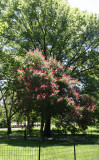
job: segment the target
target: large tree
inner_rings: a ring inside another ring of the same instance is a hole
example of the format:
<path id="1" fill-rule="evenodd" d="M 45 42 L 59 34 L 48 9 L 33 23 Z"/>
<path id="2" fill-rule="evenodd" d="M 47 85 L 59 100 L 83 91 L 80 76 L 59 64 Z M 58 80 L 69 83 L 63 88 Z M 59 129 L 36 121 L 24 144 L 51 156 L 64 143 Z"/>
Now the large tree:
<path id="1" fill-rule="evenodd" d="M 1 66 L 0 71 L 1 69 L 0 76 L 0 99 L 2 102 L 2 106 L 5 110 L 6 120 L 8 129 L 7 133 L 10 134 L 11 132 L 11 121 L 13 116 L 16 112 L 16 110 L 14 110 L 14 103 L 16 95 L 14 88 L 14 84 L 13 83 L 15 75 L 15 67 L 17 64 L 14 59 L 13 56 L 10 55 L 10 53 L 2 52 L 1 53 L 2 58 L 1 61 Z"/>
<path id="2" fill-rule="evenodd" d="M 46 60 L 50 55 L 56 56 L 56 59 L 63 61 L 68 66 L 72 66 L 72 76 L 77 77 L 85 83 L 85 75 L 90 76 L 92 71 L 98 72 L 98 68 L 97 66 L 99 62 L 99 55 L 98 57 L 99 51 L 99 16 L 95 14 L 89 14 L 85 12 L 82 12 L 78 9 L 72 9 L 67 1 L 60 0 L 29 0 L 31 1 L 23 0 L 13 0 L 15 1 L 9 0 L 3 0 L 1 3 L 1 9 L 2 7 L 1 15 L 3 22 L 7 22 L 8 26 L 6 30 L 2 35 L 3 39 L 2 45 L 7 47 L 6 49 L 10 50 L 12 54 L 21 56 L 19 55 L 25 54 L 26 51 L 32 50 L 38 48 L 46 56 Z"/>
<path id="3" fill-rule="evenodd" d="M 41 53 L 36 50 L 36 51 L 32 52 L 28 52 L 24 58 L 23 56 L 23 62 L 21 66 L 17 69 L 17 74 L 15 86 L 17 94 L 17 99 L 16 106 L 19 107 L 21 106 L 20 110 L 28 117 L 33 110 L 40 114 L 42 119 L 42 123 L 45 122 L 44 136 L 50 136 L 50 121 L 52 116 L 59 116 L 59 115 L 63 116 L 65 115 L 68 122 L 76 122 L 81 129 L 86 129 L 87 125 L 88 125 L 93 121 L 92 118 L 92 113 L 94 110 L 95 105 L 94 105 L 93 101 L 92 101 L 85 96 L 87 95 L 82 95 L 77 92 L 77 85 L 79 86 L 80 85 L 78 81 L 78 80 L 73 79 L 69 74 L 65 72 L 63 65 L 55 59 L 51 58 L 49 60 L 45 60 L 45 58 Z"/>
<path id="4" fill-rule="evenodd" d="M 7 133 L 10 134 L 11 132 L 11 119 L 14 114 L 13 110 L 12 112 L 12 106 L 14 105 L 10 105 L 14 102 L 14 92 L 12 84 L 13 79 L 13 75 L 11 74 L 12 72 L 13 64 L 12 66 L 13 62 L 13 58 L 9 55 L 11 54 L 7 54 L 2 50 L 4 49 L 2 49 L 4 45 L 3 43 L 3 39 L 2 34 L 4 33 L 8 26 L 6 22 L 2 19 L 0 19 L 0 98 L 1 104 L 0 109 L 5 111 L 4 114 L 5 112 L 3 119 L 6 117 L 6 120 L 5 120 L 7 125 L 6 125 L 8 129 Z"/>

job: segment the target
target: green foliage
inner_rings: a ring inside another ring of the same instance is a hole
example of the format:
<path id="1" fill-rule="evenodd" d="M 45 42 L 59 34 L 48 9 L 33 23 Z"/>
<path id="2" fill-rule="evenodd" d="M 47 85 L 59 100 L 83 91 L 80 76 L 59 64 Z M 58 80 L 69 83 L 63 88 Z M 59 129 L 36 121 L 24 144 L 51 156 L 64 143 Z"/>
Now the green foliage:
<path id="1" fill-rule="evenodd" d="M 4 107 L 0 106 L 0 128 L 4 128 L 7 127 L 6 117 Z"/>
<path id="2" fill-rule="evenodd" d="M 6 22 L 2 22 L 0 19 L 0 36 L 4 31 L 6 27 L 7 29 L 7 23 Z"/>

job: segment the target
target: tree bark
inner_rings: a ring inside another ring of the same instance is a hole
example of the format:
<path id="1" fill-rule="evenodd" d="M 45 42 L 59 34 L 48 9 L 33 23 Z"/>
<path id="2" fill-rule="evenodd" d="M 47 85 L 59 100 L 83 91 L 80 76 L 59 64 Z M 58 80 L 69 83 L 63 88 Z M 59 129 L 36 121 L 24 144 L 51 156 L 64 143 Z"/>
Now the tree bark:
<path id="1" fill-rule="evenodd" d="M 8 110 L 6 105 L 5 94 L 6 93 L 3 93 L 2 89 L 1 91 L 2 96 L 4 107 L 6 112 L 7 126 L 7 130 L 8 128 L 7 133 L 8 135 L 12 133 L 11 128 L 11 117 L 12 119 L 11 112 L 11 107 L 8 115 Z"/>
<path id="2" fill-rule="evenodd" d="M 7 129 L 8 127 L 7 133 L 8 135 L 12 133 L 11 128 L 11 119 L 9 118 L 7 118 Z"/>
<path id="3" fill-rule="evenodd" d="M 44 33 L 44 54 L 46 61 L 47 59 L 46 48 L 46 44 L 45 35 Z"/>
<path id="4" fill-rule="evenodd" d="M 46 117 L 45 127 L 44 132 L 44 137 L 51 137 L 50 124 L 51 120 L 51 116 L 50 115 Z"/>
<path id="5" fill-rule="evenodd" d="M 40 136 L 43 137 L 43 133 L 44 123 L 44 118 L 42 114 L 41 117 L 41 127 L 40 132 Z"/>

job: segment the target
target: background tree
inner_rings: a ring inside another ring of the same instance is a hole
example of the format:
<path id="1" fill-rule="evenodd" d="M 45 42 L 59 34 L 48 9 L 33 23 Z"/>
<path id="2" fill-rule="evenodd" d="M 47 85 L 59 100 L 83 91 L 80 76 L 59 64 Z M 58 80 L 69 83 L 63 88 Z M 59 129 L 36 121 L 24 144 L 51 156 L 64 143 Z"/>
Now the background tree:
<path id="1" fill-rule="evenodd" d="M 6 117 L 4 108 L 3 108 L 1 104 L 0 109 L 0 128 L 2 128 L 5 127 L 3 128 L 7 127 Z"/>
<path id="2" fill-rule="evenodd" d="M 5 51 L 3 51 L 1 52 L 1 56 L 0 63 L 1 61 L 1 66 L 0 71 L 1 69 L 0 76 L 0 100 L 2 100 L 2 104 L 4 109 L 5 109 L 6 121 L 8 129 L 7 133 L 10 134 L 11 132 L 11 120 L 13 116 L 16 112 L 16 110 L 14 110 L 14 102 L 16 98 L 16 94 L 14 88 L 14 83 L 13 85 L 15 74 L 16 74 L 15 71 L 15 67 L 18 63 L 17 64 L 17 59 L 15 62 L 15 58 L 9 53 Z"/>
<path id="3" fill-rule="evenodd" d="M 24 54 L 24 52 L 19 52 L 22 50 L 27 51 L 32 50 L 37 48 L 42 51 L 46 57 L 51 54 L 57 57 L 57 60 L 66 60 L 66 64 L 70 66 L 71 65 L 75 67 L 79 66 L 83 69 L 90 59 L 92 59 L 92 54 L 91 50 L 94 52 L 95 56 L 93 54 L 93 59 L 96 57 L 97 53 L 95 52 L 95 48 L 97 48 L 99 44 L 98 41 L 98 37 L 99 33 L 98 29 L 99 25 L 99 19 L 97 15 L 92 15 L 94 14 L 89 15 L 85 12 L 80 12 L 80 10 L 78 9 L 71 9 L 70 6 L 67 1 L 49 0 L 42 0 L 32 1 L 32 0 L 28 2 L 27 0 L 23 1 L 16 0 L 14 1 L 8 0 L 8 2 L 3 1 L 2 3 L 5 6 L 1 13 L 3 18 L 7 23 L 8 27 L 6 31 L 3 35 L 4 39 L 5 39 L 5 43 L 21 54 L 21 53 Z M 92 67 L 92 62 L 88 66 L 87 70 L 91 65 Z M 49 51 L 49 45 L 51 45 L 51 49 Z M 9 41 L 6 40 L 9 39 Z M 77 69 L 76 67 L 75 70 Z"/>
<path id="4" fill-rule="evenodd" d="M 15 95 L 13 94 L 15 94 L 14 90 L 10 90 L 12 89 L 12 84 L 7 81 L 6 80 L 6 84 L 3 80 L 3 84 L 4 85 L 0 86 L 0 89 L 1 97 L 0 97 L 3 103 L 2 102 L 3 107 L 2 107 L 4 111 L 5 109 L 5 113 L 7 126 L 8 129 L 7 134 L 10 134 L 11 132 L 11 122 L 13 115 L 17 112 L 13 110 L 13 107 L 15 99 Z"/>

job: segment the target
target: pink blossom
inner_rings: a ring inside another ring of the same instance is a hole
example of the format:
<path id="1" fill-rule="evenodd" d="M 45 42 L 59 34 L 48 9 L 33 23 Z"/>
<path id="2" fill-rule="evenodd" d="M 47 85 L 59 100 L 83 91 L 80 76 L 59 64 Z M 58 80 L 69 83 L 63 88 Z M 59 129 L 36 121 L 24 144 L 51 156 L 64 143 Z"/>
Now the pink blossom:
<path id="1" fill-rule="evenodd" d="M 34 99 L 34 93 L 32 96 L 32 99 Z"/>
<path id="2" fill-rule="evenodd" d="M 30 89 L 26 87 L 26 90 L 29 91 L 30 91 Z"/>
<path id="3" fill-rule="evenodd" d="M 63 98 L 65 97 L 61 97 L 61 100 L 65 99 Z"/>
<path id="4" fill-rule="evenodd" d="M 40 95 L 37 95 L 37 99 L 39 100 L 40 99 Z"/>
<path id="5" fill-rule="evenodd" d="M 28 83 L 24 82 L 25 85 L 28 85 L 26 84 Z"/>
<path id="6" fill-rule="evenodd" d="M 28 67 L 26 67 L 26 70 L 28 70 Z"/>
<path id="7" fill-rule="evenodd" d="M 71 100 L 72 103 L 75 104 L 74 100 Z"/>
<path id="8" fill-rule="evenodd" d="M 35 90 L 36 91 L 39 89 L 36 87 Z"/>
<path id="9" fill-rule="evenodd" d="M 79 114 L 79 110 L 75 111 L 78 113 L 76 114 Z"/>
<path id="10" fill-rule="evenodd" d="M 91 107 L 89 107 L 88 109 L 90 112 L 91 108 Z"/>
<path id="11" fill-rule="evenodd" d="M 95 107 L 95 104 L 92 100 L 92 106 Z"/>

